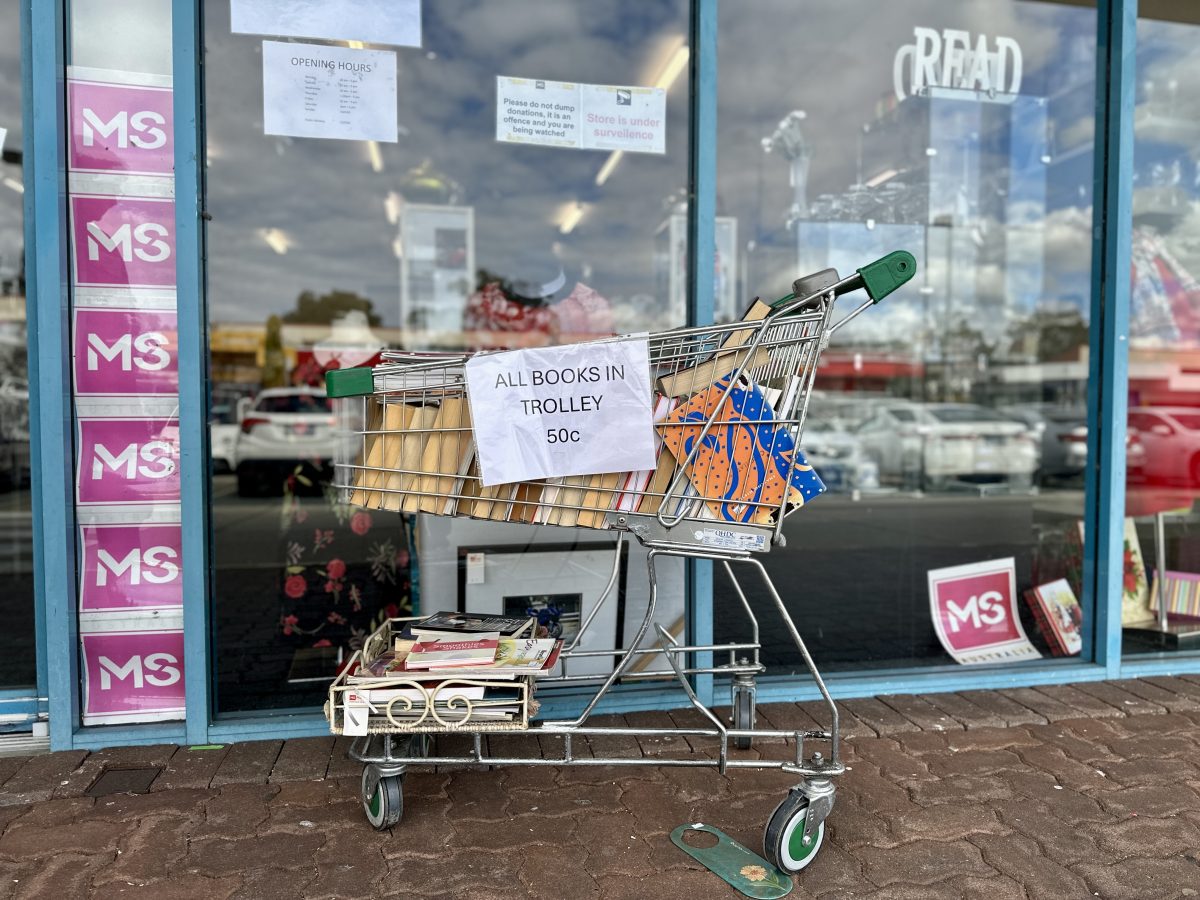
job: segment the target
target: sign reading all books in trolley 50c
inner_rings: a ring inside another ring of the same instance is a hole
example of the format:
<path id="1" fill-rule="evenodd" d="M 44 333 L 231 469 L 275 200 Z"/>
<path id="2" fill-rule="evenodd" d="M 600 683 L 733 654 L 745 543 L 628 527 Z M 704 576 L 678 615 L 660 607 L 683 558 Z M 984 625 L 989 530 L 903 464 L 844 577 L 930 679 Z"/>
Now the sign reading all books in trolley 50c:
<path id="1" fill-rule="evenodd" d="M 655 468 L 655 445 L 647 339 L 637 338 L 476 355 L 466 363 L 465 371 L 483 485 L 488 486 L 551 477 L 646 470 Z"/>

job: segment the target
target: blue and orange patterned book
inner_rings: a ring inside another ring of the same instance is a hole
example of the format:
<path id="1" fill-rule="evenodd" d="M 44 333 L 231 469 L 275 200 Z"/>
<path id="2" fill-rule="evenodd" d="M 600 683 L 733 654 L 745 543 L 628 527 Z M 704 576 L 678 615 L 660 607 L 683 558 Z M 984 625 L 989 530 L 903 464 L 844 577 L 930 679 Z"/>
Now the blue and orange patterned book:
<path id="1" fill-rule="evenodd" d="M 658 427 L 666 447 L 680 464 L 686 464 L 706 423 L 720 403 L 720 412 L 709 431 L 700 442 L 695 458 L 687 467 L 687 476 L 699 495 L 709 500 L 708 507 L 720 521 L 764 525 L 774 524 L 778 515 L 791 507 L 801 506 L 827 489 L 797 446 L 786 426 L 780 422 L 758 386 L 739 378 L 725 397 L 731 375 L 724 377 L 669 414 Z"/>

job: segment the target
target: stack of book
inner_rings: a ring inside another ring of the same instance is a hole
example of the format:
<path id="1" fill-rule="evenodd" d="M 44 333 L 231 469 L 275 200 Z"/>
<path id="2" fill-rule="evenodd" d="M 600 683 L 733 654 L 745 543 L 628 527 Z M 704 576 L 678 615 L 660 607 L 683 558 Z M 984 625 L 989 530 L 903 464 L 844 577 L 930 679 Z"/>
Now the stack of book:
<path id="1" fill-rule="evenodd" d="M 657 364 L 652 416 L 656 431 L 656 466 L 650 470 L 573 476 L 484 487 L 475 453 L 471 410 L 463 393 L 461 366 L 388 376 L 369 405 L 362 447 L 354 466 L 351 505 L 413 513 L 421 512 L 523 523 L 607 529 L 610 511 L 652 516 L 661 512 L 734 523 L 769 526 L 826 490 L 793 438 L 794 406 L 805 381 L 801 372 L 782 377 L 781 387 L 769 389 L 755 380 L 784 363 L 779 346 L 751 348 L 756 324 L 768 316 L 771 306 L 756 299 L 744 313 L 742 328 L 730 330 L 713 349 L 693 360 L 672 358 Z M 710 417 L 715 420 L 694 456 L 692 450 Z M 681 469 L 687 470 L 667 496 Z"/>
<path id="2" fill-rule="evenodd" d="M 535 619 L 441 612 L 412 624 L 394 637 L 392 647 L 348 675 L 345 682 L 356 687 L 346 702 L 367 703 L 375 715 L 387 715 L 399 722 L 452 726 L 524 720 L 530 710 L 534 677 L 554 667 L 561 642 L 554 639 L 539 639 L 534 636 Z"/>

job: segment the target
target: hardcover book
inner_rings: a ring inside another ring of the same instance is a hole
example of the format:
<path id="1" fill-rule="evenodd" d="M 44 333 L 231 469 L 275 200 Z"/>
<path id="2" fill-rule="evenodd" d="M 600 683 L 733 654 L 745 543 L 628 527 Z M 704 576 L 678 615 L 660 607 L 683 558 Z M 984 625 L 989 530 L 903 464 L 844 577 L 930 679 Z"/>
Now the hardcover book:
<path id="1" fill-rule="evenodd" d="M 1039 630 L 1054 656 L 1077 655 L 1082 649 L 1081 629 L 1082 621 L 1082 610 L 1067 580 L 1063 578 L 1025 591 L 1025 598 L 1033 612 Z"/>
<path id="2" fill-rule="evenodd" d="M 467 667 L 487 667 L 495 661 L 499 642 L 499 635 L 496 631 L 468 636 L 449 636 L 438 639 L 422 639 L 416 643 L 404 661 L 405 669 L 437 669 Z"/>

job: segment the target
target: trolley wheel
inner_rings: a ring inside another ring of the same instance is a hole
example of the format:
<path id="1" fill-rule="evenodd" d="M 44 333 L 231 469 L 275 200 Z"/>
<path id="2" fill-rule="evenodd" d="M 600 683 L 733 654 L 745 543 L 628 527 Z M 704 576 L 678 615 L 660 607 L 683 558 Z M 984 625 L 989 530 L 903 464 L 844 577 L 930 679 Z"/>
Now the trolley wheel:
<path id="1" fill-rule="evenodd" d="M 735 730 L 753 729 L 755 725 L 755 696 L 750 690 L 737 690 L 734 695 L 733 718 L 733 725 Z M 753 742 L 751 736 L 739 736 L 734 739 L 735 748 L 741 750 L 748 750 Z"/>
<path id="2" fill-rule="evenodd" d="M 363 808 L 367 819 L 376 830 L 385 830 L 399 823 L 403 815 L 403 796 L 401 775 L 381 776 L 376 765 L 369 764 L 364 766 L 361 778 L 361 788 Z"/>
<path id="3" fill-rule="evenodd" d="M 825 831 L 823 820 L 807 845 L 804 841 L 804 827 L 808 812 L 809 800 L 794 788 L 775 810 L 768 822 L 764 836 L 764 856 L 785 873 L 794 874 L 806 868 L 816 857 L 822 845 Z"/>

